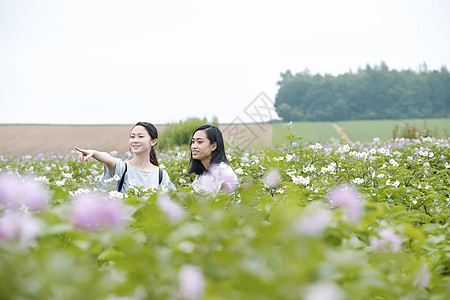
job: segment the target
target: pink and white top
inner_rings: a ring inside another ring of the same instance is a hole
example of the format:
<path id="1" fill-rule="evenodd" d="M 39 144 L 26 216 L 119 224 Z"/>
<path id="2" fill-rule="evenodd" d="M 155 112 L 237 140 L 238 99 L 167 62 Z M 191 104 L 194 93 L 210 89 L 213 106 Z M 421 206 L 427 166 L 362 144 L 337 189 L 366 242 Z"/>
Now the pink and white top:
<path id="1" fill-rule="evenodd" d="M 227 164 L 223 162 L 219 164 L 214 164 L 209 167 L 208 171 L 201 175 L 197 175 L 195 179 L 192 184 L 193 189 L 197 192 L 212 194 L 217 194 L 223 186 L 224 190 L 228 193 L 234 191 L 238 186 L 238 178 L 231 167 Z"/>

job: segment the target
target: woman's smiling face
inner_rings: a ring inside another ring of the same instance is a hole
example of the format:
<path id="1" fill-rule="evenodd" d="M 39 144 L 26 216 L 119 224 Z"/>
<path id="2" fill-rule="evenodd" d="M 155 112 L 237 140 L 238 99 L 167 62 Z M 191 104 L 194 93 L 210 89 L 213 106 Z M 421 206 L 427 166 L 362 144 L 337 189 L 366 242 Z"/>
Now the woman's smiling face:
<path id="1" fill-rule="evenodd" d="M 142 152 L 149 152 L 151 148 L 155 143 L 153 142 L 156 140 L 152 140 L 150 135 L 148 132 L 143 126 L 137 125 L 132 130 L 130 134 L 129 143 L 131 149 L 134 154 L 136 154 Z"/>
<path id="2" fill-rule="evenodd" d="M 203 164 L 203 162 L 207 162 L 208 166 L 210 161 L 212 152 L 216 149 L 216 143 L 212 144 L 211 144 L 209 139 L 208 138 L 205 130 L 199 130 L 194 133 L 194 135 L 191 141 L 191 148 L 192 158 L 195 159 L 200 160 Z"/>

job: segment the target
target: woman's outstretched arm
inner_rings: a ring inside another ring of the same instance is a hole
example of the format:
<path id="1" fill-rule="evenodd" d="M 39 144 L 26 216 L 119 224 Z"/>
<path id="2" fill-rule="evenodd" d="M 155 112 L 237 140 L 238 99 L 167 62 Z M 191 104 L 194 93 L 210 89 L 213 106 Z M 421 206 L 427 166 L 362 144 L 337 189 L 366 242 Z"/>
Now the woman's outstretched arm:
<path id="1" fill-rule="evenodd" d="M 76 147 L 75 148 L 79 153 L 79 158 L 81 163 L 84 164 L 88 159 L 92 157 L 93 158 L 100 162 L 104 163 L 110 173 L 113 175 L 115 174 L 116 160 L 116 159 L 109 154 L 105 152 L 102 152 L 94 150 L 87 150 Z"/>

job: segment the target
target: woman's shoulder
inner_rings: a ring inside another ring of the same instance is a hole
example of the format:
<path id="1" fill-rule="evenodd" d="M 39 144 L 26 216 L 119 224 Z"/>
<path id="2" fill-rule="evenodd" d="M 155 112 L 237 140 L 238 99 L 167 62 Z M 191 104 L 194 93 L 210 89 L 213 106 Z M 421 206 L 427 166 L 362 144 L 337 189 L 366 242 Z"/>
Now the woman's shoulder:
<path id="1" fill-rule="evenodd" d="M 219 170 L 225 170 L 230 171 L 228 170 L 233 170 L 231 166 L 225 162 L 220 162 L 222 163 L 217 164 L 216 169 Z"/>
<path id="2" fill-rule="evenodd" d="M 116 171 L 120 171 L 119 172 L 126 169 L 127 167 L 127 162 L 122 160 L 123 159 L 118 158 L 114 158 L 116 159 Z"/>

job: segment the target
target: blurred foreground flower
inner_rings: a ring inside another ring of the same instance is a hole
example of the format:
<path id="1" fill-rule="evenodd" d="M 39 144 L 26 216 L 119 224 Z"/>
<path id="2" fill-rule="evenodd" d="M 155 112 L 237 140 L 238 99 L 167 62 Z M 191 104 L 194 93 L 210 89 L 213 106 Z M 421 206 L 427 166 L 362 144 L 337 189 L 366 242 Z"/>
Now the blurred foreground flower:
<path id="1" fill-rule="evenodd" d="M 124 226 L 126 218 L 125 210 L 122 203 L 118 200 L 107 198 L 103 198 L 94 194 L 82 194 L 73 200 L 71 211 L 71 222 L 77 227 L 82 229 L 95 230 L 103 228 L 115 227 L 116 228 Z"/>
<path id="2" fill-rule="evenodd" d="M 363 206 L 362 199 L 359 193 L 350 186 L 345 185 L 343 186 L 339 186 L 333 189 L 328 195 L 328 201 L 333 208 L 342 207 L 345 211 L 349 219 L 353 222 L 357 222 L 362 215 L 364 207 Z"/>
<path id="3" fill-rule="evenodd" d="M 0 204 L 2 204 L 8 209 L 17 209 L 23 206 L 25 206 L 35 211 L 39 211 L 46 205 L 48 198 L 48 193 L 39 183 L 33 180 L 24 178 L 14 177 L 6 177 L 2 176 L 0 179 Z"/>
<path id="4" fill-rule="evenodd" d="M 382 230 L 379 232 L 380 238 L 379 238 L 372 236 L 370 237 L 370 241 L 371 247 L 374 251 L 378 252 L 387 250 L 389 244 L 392 251 L 392 252 L 396 252 L 400 251 L 402 242 L 398 235 L 391 229 L 387 228 Z"/>
<path id="5" fill-rule="evenodd" d="M 38 220 L 27 214 L 14 212 L 5 215 L 0 218 L 0 241 L 8 241 L 17 240 L 20 249 L 23 249 L 30 245 L 34 240 L 41 232 L 41 224 Z"/>
<path id="6" fill-rule="evenodd" d="M 330 211 L 322 208 L 314 208 L 310 209 L 306 209 L 306 213 L 293 222 L 294 231 L 300 234 L 310 236 L 317 236 L 321 234 L 327 227 L 331 220 L 331 215 Z"/>
<path id="7" fill-rule="evenodd" d="M 344 298 L 344 292 L 337 285 L 333 283 L 329 283 L 319 282 L 320 283 L 315 283 L 307 287 L 306 293 L 303 299 L 308 300 L 338 300 Z"/>
<path id="8" fill-rule="evenodd" d="M 181 207 L 173 201 L 172 200 L 168 194 L 162 193 L 164 194 L 159 194 L 158 197 L 156 204 L 159 209 L 165 214 L 171 223 L 175 223 L 179 222 L 182 218 L 184 214 L 182 207 Z"/>
<path id="9" fill-rule="evenodd" d="M 423 288 L 427 288 L 429 285 L 431 277 L 431 275 L 428 269 L 428 264 L 424 264 L 420 270 L 418 272 L 414 281 L 414 285 Z"/>
<path id="10" fill-rule="evenodd" d="M 280 172 L 276 169 L 270 169 L 265 175 L 263 178 L 263 182 L 270 188 L 277 188 L 280 180 L 281 178 Z"/>
<path id="11" fill-rule="evenodd" d="M 180 269 L 178 274 L 179 292 L 178 299 L 187 300 L 195 299 L 199 299 L 203 296 L 205 288 L 205 280 L 201 269 L 198 267 L 190 265 L 183 265 Z"/>

